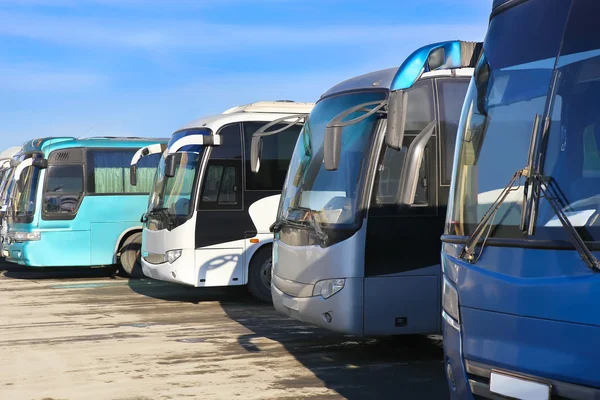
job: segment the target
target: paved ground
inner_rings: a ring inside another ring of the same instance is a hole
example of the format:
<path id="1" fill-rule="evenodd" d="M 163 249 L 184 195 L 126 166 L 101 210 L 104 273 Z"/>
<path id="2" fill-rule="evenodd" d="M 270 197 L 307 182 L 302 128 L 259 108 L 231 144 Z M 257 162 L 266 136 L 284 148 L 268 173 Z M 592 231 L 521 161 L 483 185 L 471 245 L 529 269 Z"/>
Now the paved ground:
<path id="1" fill-rule="evenodd" d="M 180 399 L 184 398 L 213 399 L 443 399 L 448 397 L 443 370 L 441 343 L 438 338 L 404 338 L 382 341 L 358 341 L 350 337 L 342 337 L 281 317 L 269 306 L 254 302 L 240 287 L 221 290 L 189 288 L 150 280 L 130 280 L 111 277 L 104 271 L 33 271 L 0 264 L 0 399 Z"/>

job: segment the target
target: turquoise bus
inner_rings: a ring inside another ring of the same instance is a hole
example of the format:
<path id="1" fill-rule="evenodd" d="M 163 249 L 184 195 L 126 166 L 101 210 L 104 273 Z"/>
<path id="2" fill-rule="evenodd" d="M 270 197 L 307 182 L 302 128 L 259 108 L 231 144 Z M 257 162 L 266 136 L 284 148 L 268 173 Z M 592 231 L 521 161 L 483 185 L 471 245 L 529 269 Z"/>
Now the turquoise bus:
<path id="1" fill-rule="evenodd" d="M 104 137 L 80 139 L 69 137 L 35 139 L 26 143 L 15 157 L 18 164 L 14 172 L 14 187 L 8 212 L 8 232 L 2 252 L 7 261 L 31 267 L 86 266 L 106 266 L 120 263 L 124 272 L 131 273 L 138 250 L 130 245 L 143 228 L 139 218 L 146 209 L 160 154 L 144 157 L 137 166 L 137 186 L 130 185 L 129 166 L 131 158 L 138 149 L 156 143 L 168 143 L 162 139 Z"/>

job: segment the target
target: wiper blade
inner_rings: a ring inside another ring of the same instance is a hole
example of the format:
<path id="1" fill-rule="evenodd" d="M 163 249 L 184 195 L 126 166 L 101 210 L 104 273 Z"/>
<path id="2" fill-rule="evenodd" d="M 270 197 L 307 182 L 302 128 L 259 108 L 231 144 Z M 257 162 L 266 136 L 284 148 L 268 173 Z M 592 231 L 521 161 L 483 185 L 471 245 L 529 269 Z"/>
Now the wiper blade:
<path id="1" fill-rule="evenodd" d="M 173 223 L 173 216 L 168 210 L 168 208 L 164 207 L 156 207 L 147 213 L 148 216 L 158 217 L 162 217 L 164 221 L 166 221 L 168 225 L 168 227 L 171 227 Z"/>
<path id="2" fill-rule="evenodd" d="M 507 185 L 503 189 L 499 195 L 486 212 L 478 224 L 473 232 L 468 238 L 463 248 L 459 254 L 459 258 L 465 259 L 469 262 L 476 263 L 479 257 L 475 253 L 476 247 L 485 232 L 486 236 L 479 253 L 480 256 L 493 224 L 493 220 L 496 215 L 498 210 L 512 190 L 513 191 L 518 189 L 520 185 L 514 188 L 515 183 L 523 176 L 528 174 L 525 169 L 522 169 L 515 172 L 515 173 Z"/>
<path id="3" fill-rule="evenodd" d="M 281 230 L 282 227 L 287 224 L 288 225 L 297 226 L 295 227 L 300 227 L 304 226 L 303 224 L 281 217 L 280 217 L 269 227 L 269 231 L 275 233 Z"/>
<path id="4" fill-rule="evenodd" d="M 589 249 L 581 236 L 572 224 L 560 206 L 559 196 L 556 192 L 556 188 L 552 187 L 541 174 L 535 173 L 530 178 L 535 186 L 536 183 L 544 198 L 547 200 L 559 220 L 569 235 L 570 240 L 574 246 L 581 258 L 589 268 L 596 272 L 600 272 L 600 263 Z M 552 182 L 556 184 L 556 180 Z"/>
<path id="5" fill-rule="evenodd" d="M 306 207 L 294 207 L 290 209 L 292 209 L 304 211 L 308 214 L 309 218 L 308 222 L 309 222 L 315 231 L 316 234 L 319 239 L 322 246 L 326 246 L 328 240 L 328 236 L 322 229 L 316 219 L 315 215 L 316 211 Z"/>

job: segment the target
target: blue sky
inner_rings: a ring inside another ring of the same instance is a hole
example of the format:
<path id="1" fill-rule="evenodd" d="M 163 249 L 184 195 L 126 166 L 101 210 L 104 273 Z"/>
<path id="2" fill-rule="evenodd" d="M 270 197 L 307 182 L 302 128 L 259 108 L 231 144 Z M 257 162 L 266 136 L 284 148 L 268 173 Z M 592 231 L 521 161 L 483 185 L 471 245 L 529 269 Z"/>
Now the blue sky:
<path id="1" fill-rule="evenodd" d="M 65 135 L 96 135 L 169 137 L 176 128 L 197 117 L 221 112 L 233 106 L 261 100 L 290 99 L 300 101 L 314 101 L 331 86 L 350 77 L 375 70 L 399 65 L 408 54 L 418 47 L 431 42 L 451 39 L 482 40 L 485 32 L 492 2 L 484 0 L 202 0 L 0 0 L 0 147 L 5 148 L 35 137 Z"/>

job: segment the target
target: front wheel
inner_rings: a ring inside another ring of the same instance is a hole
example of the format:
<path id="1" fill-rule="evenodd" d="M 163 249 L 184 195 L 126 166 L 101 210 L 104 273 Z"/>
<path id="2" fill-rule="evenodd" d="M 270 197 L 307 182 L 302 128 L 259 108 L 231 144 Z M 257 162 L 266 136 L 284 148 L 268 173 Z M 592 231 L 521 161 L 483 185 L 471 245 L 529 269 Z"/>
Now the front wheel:
<path id="1" fill-rule="evenodd" d="M 272 247 L 269 245 L 259 249 L 254 255 L 251 260 L 248 271 L 248 289 L 252 296 L 263 302 L 272 303 L 271 290 L 271 280 L 272 258 Z"/>
<path id="2" fill-rule="evenodd" d="M 133 234 L 126 239 L 121 248 L 120 253 L 120 262 L 123 272 L 133 278 L 140 278 L 144 276 L 141 265 L 141 256 L 142 234 L 143 233 L 139 232 Z"/>

